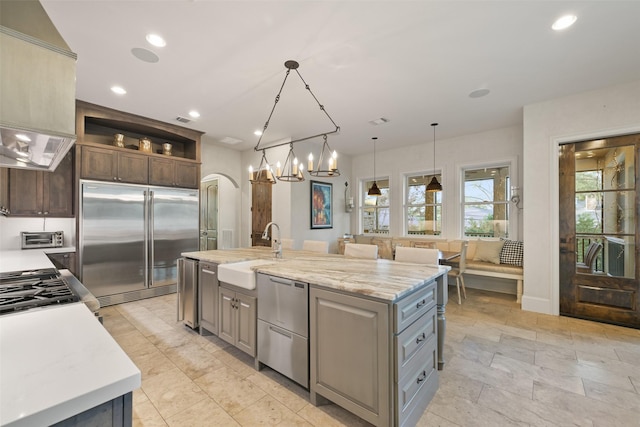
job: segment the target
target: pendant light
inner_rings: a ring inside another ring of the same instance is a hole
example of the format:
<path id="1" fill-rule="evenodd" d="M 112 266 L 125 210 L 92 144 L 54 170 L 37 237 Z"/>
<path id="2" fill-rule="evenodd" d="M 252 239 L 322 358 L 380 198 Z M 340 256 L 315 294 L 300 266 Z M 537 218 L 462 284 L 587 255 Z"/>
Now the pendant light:
<path id="1" fill-rule="evenodd" d="M 434 176 L 430 182 L 427 186 L 426 191 L 429 192 L 435 192 L 442 191 L 442 185 L 438 181 L 436 177 L 435 168 L 435 141 L 436 143 L 435 136 L 435 129 L 438 123 L 432 123 L 431 125 L 433 128 L 433 170 Z"/>
<path id="2" fill-rule="evenodd" d="M 252 184 L 256 183 L 273 184 L 277 184 L 272 171 L 271 167 L 266 159 L 265 150 L 262 150 L 262 158 L 258 170 L 254 171 L 252 167 L 253 166 L 249 166 L 249 171 L 250 181 Z"/>
<path id="3" fill-rule="evenodd" d="M 377 137 L 372 137 L 372 138 L 374 145 L 373 159 L 374 161 L 374 180 L 373 184 L 368 191 L 368 196 L 371 196 L 376 197 L 381 196 L 381 192 L 377 185 L 376 178 L 376 155 L 375 148 Z"/>

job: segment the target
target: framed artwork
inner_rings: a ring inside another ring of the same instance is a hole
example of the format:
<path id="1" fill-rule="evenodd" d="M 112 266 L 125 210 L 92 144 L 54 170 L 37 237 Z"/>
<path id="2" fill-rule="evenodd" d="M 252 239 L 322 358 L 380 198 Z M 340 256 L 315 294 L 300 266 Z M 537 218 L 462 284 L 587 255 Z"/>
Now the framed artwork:
<path id="1" fill-rule="evenodd" d="M 315 181 L 311 181 L 310 201 L 311 229 L 321 229 L 332 228 L 333 224 L 332 191 L 332 185 L 333 184 Z"/>

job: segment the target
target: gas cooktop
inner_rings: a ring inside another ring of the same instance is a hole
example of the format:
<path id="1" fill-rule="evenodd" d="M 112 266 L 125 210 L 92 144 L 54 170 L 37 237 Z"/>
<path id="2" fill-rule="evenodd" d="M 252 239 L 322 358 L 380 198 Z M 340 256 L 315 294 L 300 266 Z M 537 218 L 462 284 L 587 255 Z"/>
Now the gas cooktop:
<path id="1" fill-rule="evenodd" d="M 5 314 L 33 308 L 57 304 L 62 304 L 80 301 L 79 299 L 60 275 L 56 269 L 41 269 L 6 273 L 0 274 L 0 314 Z"/>

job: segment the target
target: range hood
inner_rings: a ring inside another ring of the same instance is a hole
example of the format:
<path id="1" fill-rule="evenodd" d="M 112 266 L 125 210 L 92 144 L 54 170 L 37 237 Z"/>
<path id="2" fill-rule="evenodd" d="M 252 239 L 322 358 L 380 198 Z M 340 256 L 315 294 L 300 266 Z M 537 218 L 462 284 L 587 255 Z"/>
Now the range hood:
<path id="1" fill-rule="evenodd" d="M 25 0 L 1 0 L 0 8 L 0 167 L 6 167 L 53 171 L 75 142 L 76 54 L 71 51 L 58 32 L 39 1 Z"/>

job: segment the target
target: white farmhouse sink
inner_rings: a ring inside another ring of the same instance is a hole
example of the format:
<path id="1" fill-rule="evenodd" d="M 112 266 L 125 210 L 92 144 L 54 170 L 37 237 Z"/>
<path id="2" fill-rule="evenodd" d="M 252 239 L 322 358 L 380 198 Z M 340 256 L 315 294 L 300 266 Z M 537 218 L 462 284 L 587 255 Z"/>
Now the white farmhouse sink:
<path id="1" fill-rule="evenodd" d="M 276 261 L 265 259 L 257 259 L 253 260 L 233 263 L 221 264 L 218 267 L 218 280 L 232 285 L 251 290 L 256 288 L 256 272 L 250 268 L 262 265 L 271 264 Z"/>

